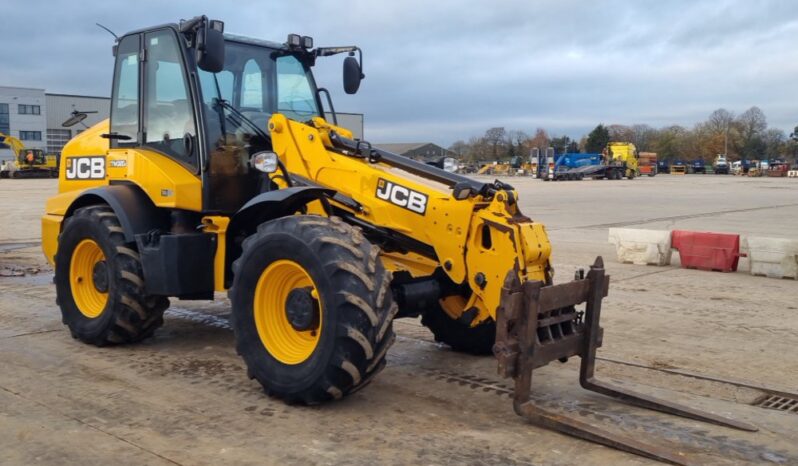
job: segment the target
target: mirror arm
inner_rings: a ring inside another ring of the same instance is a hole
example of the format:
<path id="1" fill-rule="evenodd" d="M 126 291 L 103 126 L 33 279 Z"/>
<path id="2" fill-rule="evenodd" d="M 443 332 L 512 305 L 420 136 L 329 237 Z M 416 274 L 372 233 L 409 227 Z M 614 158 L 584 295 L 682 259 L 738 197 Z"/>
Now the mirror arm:
<path id="1" fill-rule="evenodd" d="M 363 72 L 363 56 L 362 51 L 359 47 L 355 47 L 356 51 L 358 52 L 359 66 L 361 75 L 360 78 L 361 80 L 365 78 L 365 74 Z M 348 55 L 353 56 L 354 52 L 353 51 L 348 53 L 350 54 Z"/>

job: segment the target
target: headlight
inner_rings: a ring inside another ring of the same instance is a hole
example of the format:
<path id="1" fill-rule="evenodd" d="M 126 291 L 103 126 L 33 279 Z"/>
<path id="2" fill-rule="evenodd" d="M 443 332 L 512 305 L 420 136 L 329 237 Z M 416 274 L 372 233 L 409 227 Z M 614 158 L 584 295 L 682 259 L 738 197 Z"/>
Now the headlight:
<path id="1" fill-rule="evenodd" d="M 250 163 L 256 169 L 264 173 L 272 173 L 276 171 L 278 167 L 278 157 L 274 152 L 264 151 L 256 154 L 252 157 Z"/>
<path id="2" fill-rule="evenodd" d="M 449 157 L 445 157 L 443 161 L 443 170 L 453 173 L 457 170 L 458 167 L 457 162 L 454 158 Z"/>

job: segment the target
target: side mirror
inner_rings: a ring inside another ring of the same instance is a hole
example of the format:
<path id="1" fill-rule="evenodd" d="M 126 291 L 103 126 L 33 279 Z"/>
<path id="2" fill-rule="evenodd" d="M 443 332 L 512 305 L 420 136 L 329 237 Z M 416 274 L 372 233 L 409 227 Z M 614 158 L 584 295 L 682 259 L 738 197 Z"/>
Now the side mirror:
<path id="1" fill-rule="evenodd" d="M 351 56 L 349 56 L 344 59 L 343 66 L 343 81 L 344 89 L 347 94 L 354 94 L 359 90 L 360 83 L 364 76 L 360 65 L 357 59 Z"/>
<path id="2" fill-rule="evenodd" d="M 215 21 L 206 22 L 197 30 L 195 51 L 196 55 L 196 61 L 199 68 L 210 73 L 217 73 L 223 70 L 225 58 L 225 49 L 223 31 L 222 33 L 223 26 L 217 26 L 220 22 Z"/>

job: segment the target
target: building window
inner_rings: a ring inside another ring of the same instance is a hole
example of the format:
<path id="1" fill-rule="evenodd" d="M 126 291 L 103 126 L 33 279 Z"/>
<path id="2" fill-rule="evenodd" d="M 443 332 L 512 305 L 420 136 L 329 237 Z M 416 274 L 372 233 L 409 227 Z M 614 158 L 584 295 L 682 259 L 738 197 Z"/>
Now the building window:
<path id="1" fill-rule="evenodd" d="M 7 135 L 11 134 L 10 133 L 9 104 L 4 103 L 0 103 L 0 133 Z M 8 146 L 4 144 L 0 144 L 0 148 L 8 148 Z"/>
<path id="2" fill-rule="evenodd" d="M 42 141 L 42 131 L 19 131 L 20 135 L 19 140 L 35 141 Z"/>
<path id="3" fill-rule="evenodd" d="M 18 104 L 18 113 L 24 115 L 40 115 L 40 105 L 32 105 Z"/>
<path id="4" fill-rule="evenodd" d="M 67 129 L 47 129 L 47 152 L 50 154 L 60 155 L 64 145 L 72 138 L 71 130 Z"/>

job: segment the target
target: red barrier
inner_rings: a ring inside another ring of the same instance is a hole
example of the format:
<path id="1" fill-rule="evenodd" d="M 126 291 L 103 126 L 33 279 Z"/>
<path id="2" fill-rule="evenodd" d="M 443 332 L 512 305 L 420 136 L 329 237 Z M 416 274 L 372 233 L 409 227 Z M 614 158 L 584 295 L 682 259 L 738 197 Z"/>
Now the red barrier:
<path id="1" fill-rule="evenodd" d="M 731 234 L 674 230 L 672 234 L 672 247 L 679 251 L 682 267 L 713 271 L 728 272 L 736 271 L 740 255 L 739 248 L 740 239 L 739 235 Z"/>

